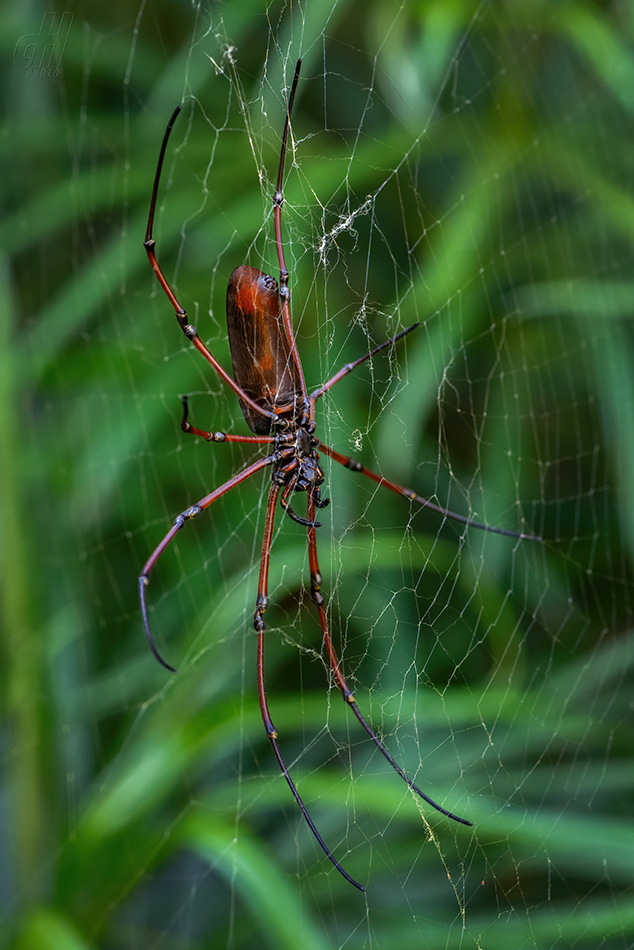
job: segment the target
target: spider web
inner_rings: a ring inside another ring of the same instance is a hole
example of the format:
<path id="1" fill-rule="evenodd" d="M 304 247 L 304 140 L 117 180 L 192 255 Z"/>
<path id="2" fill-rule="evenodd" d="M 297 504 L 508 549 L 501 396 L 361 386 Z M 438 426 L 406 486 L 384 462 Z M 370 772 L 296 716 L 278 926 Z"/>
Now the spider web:
<path id="1" fill-rule="evenodd" d="M 73 16 L 57 75 L 24 64 L 28 48 L 40 56 L 52 13 L 6 14 L 2 36 L 14 61 L 5 119 L 4 342 L 2 349 L 3 612 L 6 646 L 3 890 L 7 946 L 238 947 L 633 947 L 632 705 L 633 369 L 630 317 L 632 293 L 632 15 L 626 5 L 462 2 L 290 2 L 199 6 L 165 1 L 128 13 L 114 6 Z M 211 445 L 180 432 L 180 394 L 187 393 L 194 426 L 246 434 L 237 402 L 179 331 L 169 301 L 152 280 L 141 244 L 160 139 L 175 102 L 185 101 L 168 147 L 155 226 L 158 259 L 204 342 L 229 367 L 224 308 L 227 275 L 242 262 L 277 275 L 271 206 L 288 90 L 298 56 L 303 58 L 286 167 L 283 230 L 299 350 L 310 392 L 345 364 L 417 321 L 420 327 L 334 386 L 318 403 L 318 435 L 329 446 L 463 517 L 544 539 L 500 538 L 429 511 L 322 457 L 331 506 L 323 511 L 318 550 L 333 637 L 360 708 L 402 767 L 434 800 L 474 823 L 460 827 L 415 798 L 359 727 L 333 686 L 309 592 L 305 530 L 278 514 L 271 564 L 266 655 L 267 691 L 283 755 L 316 824 L 335 856 L 368 890 L 359 895 L 336 873 L 309 832 L 270 753 L 257 702 L 253 618 L 268 481 L 265 473 L 239 486 L 187 527 L 157 563 L 149 590 L 153 631 L 179 676 L 169 678 L 145 648 L 136 597 L 137 573 L 176 515 L 258 457 L 244 445 Z"/>

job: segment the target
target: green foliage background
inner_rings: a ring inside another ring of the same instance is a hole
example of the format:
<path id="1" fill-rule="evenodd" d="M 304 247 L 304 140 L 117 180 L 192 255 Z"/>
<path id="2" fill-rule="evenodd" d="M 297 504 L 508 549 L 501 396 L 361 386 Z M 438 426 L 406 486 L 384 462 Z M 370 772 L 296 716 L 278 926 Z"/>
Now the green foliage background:
<path id="1" fill-rule="evenodd" d="M 163 0 L 135 8 L 115 2 L 77 6 L 59 77 L 33 76 L 13 59 L 18 39 L 37 32 L 50 6 L 10 4 L 0 12 L 3 78 L 0 369 L 0 568 L 2 637 L 1 946 L 22 948 L 376 947 L 623 948 L 634 945 L 634 860 L 631 595 L 634 530 L 634 363 L 632 346 L 634 14 L 630 3 L 329 0 L 193 5 Z M 401 348 L 339 384 L 322 407 L 327 442 L 440 503 L 491 524 L 542 534 L 541 545 L 465 531 L 328 467 L 332 508 L 319 539 L 335 634 L 361 706 L 397 756 L 430 794 L 475 823 L 461 829 L 417 803 L 369 747 L 328 684 L 315 620 L 305 599 L 305 538 L 288 519 L 279 528 L 272 565 L 267 682 L 284 753 L 321 832 L 349 871 L 368 885 L 366 897 L 352 890 L 321 857 L 271 760 L 256 701 L 252 626 L 265 482 L 240 487 L 183 534 L 155 571 L 150 592 L 156 636 L 180 675 L 169 680 L 144 648 L 135 577 L 177 513 L 228 478 L 252 454 L 182 436 L 178 394 L 189 392 L 195 425 L 244 433 L 238 407 L 179 332 L 170 307 L 152 280 L 142 246 L 152 175 L 166 118 L 184 95 L 186 104 L 170 146 L 156 231 L 160 259 L 209 348 L 229 366 L 224 324 L 225 277 L 244 259 L 275 272 L 270 207 L 286 88 L 299 53 L 304 55 L 285 205 L 295 320 L 309 386 L 415 319 L 423 325 Z M 365 213 L 338 228 L 370 196 Z"/>

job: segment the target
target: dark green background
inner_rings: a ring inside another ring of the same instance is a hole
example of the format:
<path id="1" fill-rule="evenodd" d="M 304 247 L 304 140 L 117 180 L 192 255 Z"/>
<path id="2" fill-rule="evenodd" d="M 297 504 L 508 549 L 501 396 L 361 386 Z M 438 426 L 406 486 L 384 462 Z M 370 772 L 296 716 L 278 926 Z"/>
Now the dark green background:
<path id="1" fill-rule="evenodd" d="M 166 2 L 77 4 L 59 76 L 34 76 L 14 55 L 22 36 L 37 33 L 51 5 L 2 8 L 2 245 L 0 376 L 0 492 L 2 755 L 0 876 L 1 946 L 25 948 L 434 948 L 626 948 L 634 938 L 632 550 L 634 538 L 634 363 L 632 346 L 634 15 L 631 3 L 554 2 L 234 2 L 203 7 Z M 471 830 L 419 805 L 364 737 L 330 683 L 306 589 L 307 564 L 303 529 L 281 518 L 271 566 L 267 685 L 284 755 L 321 832 L 347 870 L 368 886 L 363 897 L 327 864 L 295 808 L 263 735 L 255 688 L 253 612 L 267 479 L 256 476 L 191 525 L 155 569 L 148 597 L 157 641 L 180 675 L 169 678 L 145 646 L 136 597 L 138 571 L 177 513 L 220 484 L 255 455 L 239 446 L 208 445 L 181 434 L 179 393 L 188 393 L 196 426 L 246 433 L 236 402 L 185 340 L 147 265 L 142 242 L 159 142 L 174 103 L 186 98 L 168 153 L 156 229 L 160 259 L 205 342 L 228 367 L 223 298 L 228 274 L 242 261 L 276 272 L 270 209 L 287 88 L 297 55 L 304 57 L 287 172 L 284 226 L 298 339 L 309 387 L 415 319 L 423 325 L 401 345 L 341 382 L 320 405 L 320 430 L 331 445 L 462 514 L 506 528 L 540 533 L 544 543 L 498 538 L 421 511 L 349 472 L 325 466 L 332 503 L 318 537 L 333 632 L 359 703 L 398 760 L 431 796 L 475 822 Z"/>

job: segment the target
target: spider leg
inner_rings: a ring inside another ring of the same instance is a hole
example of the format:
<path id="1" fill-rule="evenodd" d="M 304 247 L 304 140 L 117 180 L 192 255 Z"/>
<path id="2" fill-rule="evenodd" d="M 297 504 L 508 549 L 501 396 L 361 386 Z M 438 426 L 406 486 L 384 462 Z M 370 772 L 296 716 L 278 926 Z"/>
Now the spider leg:
<path id="1" fill-rule="evenodd" d="M 435 504 L 429 500 L 418 495 L 412 490 L 389 481 L 367 469 L 354 459 L 343 455 L 320 442 L 319 449 L 339 463 L 352 470 L 364 474 L 379 484 L 383 484 L 387 488 L 439 513 L 446 517 L 462 523 L 470 527 L 505 536 L 539 541 L 544 540 L 539 536 L 535 536 L 528 534 L 515 532 L 490 526 L 474 521 Z M 389 345 L 393 344 L 419 326 L 418 322 L 376 347 L 369 353 L 346 365 L 329 380 L 311 394 L 309 400 L 313 411 L 316 400 L 322 396 L 340 380 L 351 372 L 359 365 L 373 356 Z"/>
<path id="2" fill-rule="evenodd" d="M 214 442 L 235 442 L 246 443 L 269 444 L 275 441 L 274 437 L 270 436 L 248 436 L 234 435 L 221 432 L 216 432 L 201 430 L 190 425 L 188 421 L 188 397 L 184 394 L 181 398 L 183 405 L 183 415 L 181 423 L 181 428 L 184 433 L 191 434 L 203 438 L 207 441 Z"/>
<path id="3" fill-rule="evenodd" d="M 471 822 L 452 813 L 438 804 L 425 794 L 401 768 L 375 733 L 360 711 L 353 694 L 346 682 L 332 640 L 324 604 L 324 599 L 321 593 L 322 577 L 319 568 L 315 528 L 309 527 L 308 535 L 309 562 L 311 578 L 311 596 L 318 610 L 324 644 L 336 684 L 344 700 L 351 708 L 358 721 L 379 750 L 393 768 L 414 792 L 435 809 L 444 815 L 464 825 L 471 826 Z M 314 500 L 309 489 L 307 507 L 309 517 L 314 514 Z"/>
<path id="4" fill-rule="evenodd" d="M 320 442 L 319 449 L 331 458 L 351 470 L 365 475 L 375 482 L 404 497 L 419 504 L 423 507 L 429 508 L 446 517 L 464 524 L 469 527 L 504 536 L 542 542 L 542 537 L 520 532 L 516 532 L 484 524 L 473 520 L 444 508 L 417 494 L 411 489 L 396 484 L 366 468 L 353 458 L 344 455 Z"/>
<path id="5" fill-rule="evenodd" d="M 180 104 L 174 111 L 166 128 L 159 155 L 153 188 L 144 244 L 150 264 L 175 311 L 179 325 L 186 336 L 209 363 L 223 380 L 250 409 L 258 415 L 273 422 L 277 419 L 274 413 L 259 406 L 232 378 L 210 352 L 200 338 L 195 327 L 189 324 L 186 311 L 180 304 L 163 273 L 156 258 L 156 246 L 153 236 L 153 225 L 159 185 L 166 150 L 171 130 L 182 107 Z"/>
<path id="6" fill-rule="evenodd" d="M 322 396 L 341 379 L 353 371 L 357 366 L 366 361 L 387 347 L 394 344 L 419 326 L 420 324 L 417 322 L 398 334 L 382 343 L 366 354 L 352 362 L 347 364 L 340 370 L 329 380 L 312 393 L 309 397 L 309 401 L 313 403 Z"/>
<path id="7" fill-rule="evenodd" d="M 156 562 L 165 549 L 188 521 L 198 516 L 215 501 L 223 495 L 261 469 L 272 464 L 274 460 L 271 455 L 259 460 L 236 475 L 195 504 L 179 514 L 174 521 L 171 528 L 147 560 L 138 579 L 139 598 L 142 618 L 148 644 L 153 654 L 160 664 L 171 672 L 176 673 L 176 669 L 167 663 L 162 657 L 156 645 L 152 634 L 148 616 L 146 600 L 146 588 L 149 583 L 151 572 Z"/>
<path id="8" fill-rule="evenodd" d="M 321 527 L 321 522 L 310 520 L 303 518 L 296 513 L 289 503 L 288 499 L 295 489 L 296 479 L 292 479 L 285 487 L 280 498 L 280 505 L 286 514 L 294 521 L 302 526 L 311 527 Z M 320 507 L 325 507 L 326 502 L 322 502 Z"/>
<path id="9" fill-rule="evenodd" d="M 283 190 L 283 177 L 288 135 L 290 127 L 291 117 L 302 61 L 297 59 L 295 71 L 288 102 L 285 123 L 283 132 L 276 188 L 273 198 L 273 208 L 275 243 L 280 271 L 279 291 L 281 315 L 289 345 L 291 356 L 299 378 L 302 396 L 306 399 L 306 387 L 302 364 L 299 356 L 290 314 L 290 292 L 288 287 L 289 273 L 285 263 L 284 251 L 281 228 L 281 214 L 284 201 Z"/>
<path id="10" fill-rule="evenodd" d="M 318 485 L 314 490 L 314 499 L 316 507 L 322 509 L 330 505 L 330 498 L 321 499 L 320 488 Z"/>
<path id="11" fill-rule="evenodd" d="M 345 879 L 361 891 L 365 891 L 364 887 L 353 879 L 336 860 L 322 838 L 307 810 L 290 775 L 280 752 L 277 741 L 278 735 L 269 713 L 264 674 L 264 642 L 266 627 L 263 616 L 268 604 L 268 577 L 277 497 L 281 487 L 277 482 L 272 482 L 267 503 L 262 548 L 254 625 L 257 635 L 257 676 L 259 703 L 265 730 L 282 773 L 301 812 L 314 836 L 328 858 Z"/>

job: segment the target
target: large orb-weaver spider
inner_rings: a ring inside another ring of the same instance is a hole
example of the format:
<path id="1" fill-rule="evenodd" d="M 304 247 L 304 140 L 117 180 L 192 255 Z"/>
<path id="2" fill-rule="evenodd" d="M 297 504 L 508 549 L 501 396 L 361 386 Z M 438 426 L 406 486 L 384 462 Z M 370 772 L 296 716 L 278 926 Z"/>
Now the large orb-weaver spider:
<path id="1" fill-rule="evenodd" d="M 387 761 L 417 795 L 442 814 L 464 825 L 472 825 L 430 799 L 403 771 L 364 718 L 345 679 L 333 645 L 324 602 L 316 539 L 316 509 L 330 504 L 320 496 L 324 477 L 319 461 L 319 452 L 414 502 L 471 527 L 512 537 L 540 539 L 478 523 L 449 511 L 363 467 L 360 463 L 330 448 L 316 437 L 315 402 L 357 366 L 417 328 L 413 325 L 342 368 L 309 396 L 291 322 L 289 282 L 281 234 L 282 184 L 291 114 L 302 60 L 298 60 L 287 106 L 273 207 L 275 242 L 280 272 L 279 282 L 254 267 L 241 265 L 230 276 L 227 293 L 227 327 L 235 380 L 223 369 L 199 337 L 158 265 L 152 233 L 160 177 L 169 136 L 181 106 L 176 107 L 166 128 L 157 164 L 144 245 L 152 268 L 175 311 L 181 330 L 239 398 L 243 415 L 254 437 L 199 430 L 188 423 L 188 397 L 183 397 L 182 430 L 213 442 L 234 442 L 272 445 L 272 453 L 253 463 L 177 516 L 173 525 L 146 562 L 139 577 L 140 605 L 145 632 L 152 653 L 166 669 L 176 672 L 159 654 L 150 629 L 145 591 L 155 562 L 185 524 L 237 485 L 271 465 L 272 475 L 266 510 L 254 623 L 257 636 L 257 678 L 260 710 L 267 735 L 283 775 L 311 831 L 333 865 L 356 889 L 365 890 L 336 860 L 314 824 L 287 769 L 278 746 L 278 736 L 269 712 L 264 677 L 264 614 L 268 604 L 268 575 L 277 499 L 288 516 L 307 529 L 311 595 L 319 615 L 324 644 L 335 683 L 357 719 Z M 288 501 L 294 492 L 307 492 L 307 516 L 299 517 Z"/>

